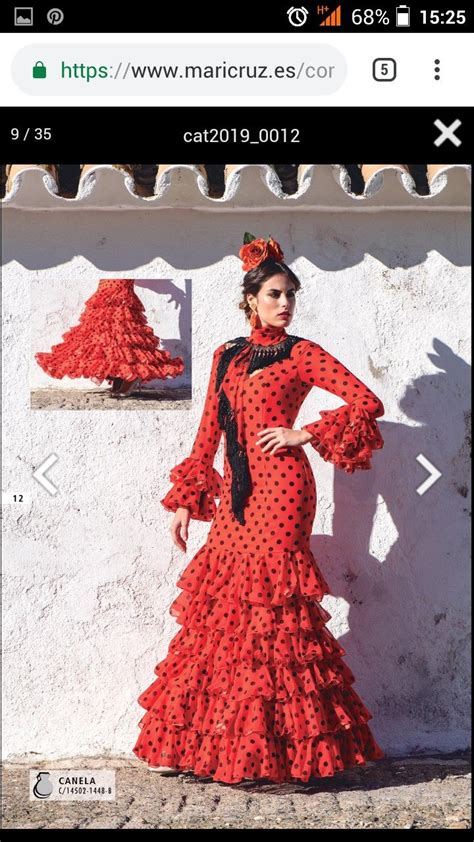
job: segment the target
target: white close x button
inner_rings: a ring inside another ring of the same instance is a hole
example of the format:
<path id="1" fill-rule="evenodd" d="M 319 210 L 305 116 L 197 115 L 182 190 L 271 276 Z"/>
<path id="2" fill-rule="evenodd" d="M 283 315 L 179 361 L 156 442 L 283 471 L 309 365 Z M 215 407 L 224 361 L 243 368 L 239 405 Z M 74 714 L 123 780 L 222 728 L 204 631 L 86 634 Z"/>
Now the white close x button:
<path id="1" fill-rule="evenodd" d="M 442 132 L 434 142 L 434 145 L 438 147 L 447 140 L 450 140 L 455 146 L 459 147 L 462 142 L 455 134 L 455 132 L 462 124 L 458 118 L 448 127 L 439 119 L 434 121 L 434 125 Z"/>

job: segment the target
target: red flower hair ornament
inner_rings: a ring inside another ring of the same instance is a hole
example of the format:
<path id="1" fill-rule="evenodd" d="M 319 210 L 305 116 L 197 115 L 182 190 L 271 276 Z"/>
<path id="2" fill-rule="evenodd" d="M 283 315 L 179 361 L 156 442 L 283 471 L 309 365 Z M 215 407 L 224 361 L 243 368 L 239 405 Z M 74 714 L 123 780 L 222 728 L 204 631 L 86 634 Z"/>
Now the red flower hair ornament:
<path id="1" fill-rule="evenodd" d="M 277 260 L 283 260 L 284 256 L 283 252 L 279 244 L 269 235 L 268 239 L 258 238 L 246 231 L 244 237 L 243 244 L 239 252 L 239 257 L 243 260 L 242 269 L 246 272 L 256 267 L 263 261 L 269 258 Z"/>

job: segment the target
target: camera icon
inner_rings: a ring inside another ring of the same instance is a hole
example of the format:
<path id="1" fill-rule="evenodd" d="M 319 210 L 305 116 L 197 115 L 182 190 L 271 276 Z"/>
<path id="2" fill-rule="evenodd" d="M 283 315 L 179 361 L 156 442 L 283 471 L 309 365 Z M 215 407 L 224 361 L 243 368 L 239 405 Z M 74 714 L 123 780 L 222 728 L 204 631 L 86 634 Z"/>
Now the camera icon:
<path id="1" fill-rule="evenodd" d="M 373 61 L 372 72 L 374 80 L 382 82 L 386 82 L 395 81 L 397 74 L 397 65 L 395 59 L 391 58 L 378 58 Z"/>

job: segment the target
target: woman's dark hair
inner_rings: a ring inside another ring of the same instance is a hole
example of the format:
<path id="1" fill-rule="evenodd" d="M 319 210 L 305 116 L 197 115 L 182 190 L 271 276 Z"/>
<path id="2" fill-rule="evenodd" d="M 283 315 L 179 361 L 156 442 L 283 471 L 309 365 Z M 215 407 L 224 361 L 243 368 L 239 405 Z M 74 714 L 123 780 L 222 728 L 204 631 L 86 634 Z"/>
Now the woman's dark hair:
<path id="1" fill-rule="evenodd" d="M 299 279 L 293 271 L 283 261 L 279 261 L 272 258 L 268 258 L 260 263 L 257 267 L 248 271 L 244 276 L 242 283 L 242 299 L 239 303 L 239 309 L 244 310 L 246 317 L 250 319 L 252 310 L 246 296 L 251 294 L 256 296 L 264 282 L 276 274 L 282 274 L 292 281 L 296 290 L 300 290 L 301 284 Z"/>

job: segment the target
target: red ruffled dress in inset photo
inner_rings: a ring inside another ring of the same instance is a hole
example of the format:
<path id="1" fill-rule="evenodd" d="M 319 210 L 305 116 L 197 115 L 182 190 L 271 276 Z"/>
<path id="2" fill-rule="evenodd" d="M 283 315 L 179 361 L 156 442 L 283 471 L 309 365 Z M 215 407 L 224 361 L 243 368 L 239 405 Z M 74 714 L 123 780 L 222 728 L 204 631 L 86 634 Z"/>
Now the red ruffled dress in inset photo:
<path id="1" fill-rule="evenodd" d="M 384 413 L 382 401 L 337 358 L 311 340 L 287 334 L 284 328 L 265 326 L 219 346 L 214 352 L 202 419 L 190 454 L 170 471 L 172 487 L 160 501 L 169 513 L 186 506 L 192 519 L 212 522 L 207 539 L 178 577 L 179 594 L 168 609 L 181 627 L 170 642 L 167 656 L 154 667 L 155 679 L 137 698 L 144 711 L 133 753 L 151 767 L 170 766 L 228 784 L 255 778 L 281 782 L 331 776 L 345 769 L 385 757 L 368 724 L 372 715 L 354 687 L 355 676 L 344 660 L 345 650 L 326 626 L 331 615 L 320 603 L 331 590 L 309 545 L 317 504 L 315 479 L 303 445 L 262 449 L 257 434 L 281 426 L 292 429 L 303 401 L 314 386 L 338 396 L 346 403 L 337 409 L 321 411 L 321 418 L 302 427 L 313 435 L 309 443 L 322 458 L 348 474 L 371 468 L 371 455 L 384 444 L 376 419 Z M 223 432 L 226 440 L 223 478 L 213 466 L 214 458 Z M 356 508 L 346 513 L 357 526 Z"/>
<path id="2" fill-rule="evenodd" d="M 172 358 L 168 352 L 159 348 L 160 339 L 147 322 L 144 305 L 134 291 L 134 281 L 130 279 L 101 279 L 97 289 L 86 302 L 78 324 L 63 334 L 63 341 L 53 346 L 50 353 L 41 352 L 35 353 L 35 359 L 44 371 L 52 377 L 60 379 L 66 376 L 70 378 L 88 377 L 98 384 L 105 380 L 120 378 L 130 381 L 138 377 L 143 381 L 177 377 L 184 372 L 184 360 L 180 356 Z"/>

